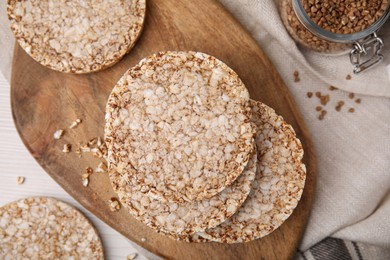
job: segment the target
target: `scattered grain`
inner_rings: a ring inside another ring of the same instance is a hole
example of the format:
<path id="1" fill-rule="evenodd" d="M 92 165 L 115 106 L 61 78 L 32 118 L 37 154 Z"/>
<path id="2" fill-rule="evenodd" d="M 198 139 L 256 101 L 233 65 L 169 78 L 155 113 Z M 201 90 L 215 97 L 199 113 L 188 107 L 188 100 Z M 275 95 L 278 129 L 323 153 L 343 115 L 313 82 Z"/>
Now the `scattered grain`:
<path id="1" fill-rule="evenodd" d="M 84 171 L 86 172 L 84 173 L 91 174 L 93 173 L 93 169 L 90 167 L 86 167 Z"/>
<path id="2" fill-rule="evenodd" d="M 352 78 L 352 77 L 349 73 L 346 77 L 346 80 L 351 80 Z"/>
<path id="3" fill-rule="evenodd" d="M 300 80 L 299 73 L 296 69 L 293 74 L 294 78 L 294 82 L 299 82 Z"/>
<path id="4" fill-rule="evenodd" d="M 326 114 L 327 114 L 327 111 L 326 110 L 322 110 L 318 118 L 320 119 L 318 120 L 323 120 L 324 119 Z"/>
<path id="5" fill-rule="evenodd" d="M 339 101 L 336 106 L 335 108 L 337 112 L 340 112 L 342 108 L 343 104 L 344 106 L 344 101 Z"/>
<path id="6" fill-rule="evenodd" d="M 314 95 L 313 94 L 312 92 L 307 92 L 307 97 L 310 98 Z"/>
<path id="7" fill-rule="evenodd" d="M 358 104 L 362 103 L 361 102 L 361 99 L 359 98 L 354 101 Z"/>
<path id="8" fill-rule="evenodd" d="M 351 113 L 355 112 L 355 109 L 354 108 L 350 108 L 349 107 L 348 112 Z"/>
<path id="9" fill-rule="evenodd" d="M 355 97 L 354 93 L 349 93 L 348 97 L 351 99 L 354 99 L 354 95 Z"/>
<path id="10" fill-rule="evenodd" d="M 316 111 L 321 111 L 322 110 L 322 106 L 317 106 L 316 109 Z"/>
<path id="11" fill-rule="evenodd" d="M 329 102 L 330 96 L 328 95 L 322 95 L 320 98 L 320 103 L 324 106 Z"/>
<path id="12" fill-rule="evenodd" d="M 338 88 L 334 86 L 329 86 L 329 90 L 334 91 L 334 90 L 338 90 Z"/>

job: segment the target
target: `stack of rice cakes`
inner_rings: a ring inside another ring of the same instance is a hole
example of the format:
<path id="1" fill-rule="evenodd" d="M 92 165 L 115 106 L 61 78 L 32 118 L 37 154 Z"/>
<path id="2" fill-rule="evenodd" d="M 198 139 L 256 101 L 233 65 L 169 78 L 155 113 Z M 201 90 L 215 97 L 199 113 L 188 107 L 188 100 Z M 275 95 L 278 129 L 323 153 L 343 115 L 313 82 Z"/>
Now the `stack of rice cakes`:
<path id="1" fill-rule="evenodd" d="M 227 243 L 247 242 L 267 235 L 280 226 L 292 213 L 302 195 L 306 174 L 305 166 L 302 162 L 303 149 L 292 128 L 268 106 L 250 99 L 248 91 L 236 73 L 220 60 L 201 52 L 161 52 L 146 58 L 125 73 L 114 88 L 109 97 L 106 109 L 105 139 L 108 149 L 107 159 L 111 183 L 121 202 L 132 216 L 159 232 L 175 239 L 191 242 L 202 242 L 213 241 Z"/>

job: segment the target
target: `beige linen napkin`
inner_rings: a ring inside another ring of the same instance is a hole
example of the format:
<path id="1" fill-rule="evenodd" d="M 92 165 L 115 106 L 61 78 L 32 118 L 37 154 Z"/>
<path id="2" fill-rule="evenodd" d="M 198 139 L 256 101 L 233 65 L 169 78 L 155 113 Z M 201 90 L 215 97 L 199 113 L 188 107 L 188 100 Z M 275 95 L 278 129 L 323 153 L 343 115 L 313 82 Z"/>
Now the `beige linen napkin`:
<path id="1" fill-rule="evenodd" d="M 318 171 L 316 195 L 311 215 L 300 249 L 304 251 L 329 236 L 371 244 L 384 248 L 390 249 L 390 101 L 390 85 L 386 67 L 390 60 L 390 52 L 389 21 L 386 26 L 387 34 L 384 38 L 388 43 L 384 51 L 386 58 L 384 63 L 370 71 L 356 76 L 351 73 L 352 68 L 349 62 L 348 56 L 329 57 L 298 48 L 284 28 L 278 13 L 277 3 L 272 0 L 240 0 L 220 0 L 249 31 L 271 59 L 295 98 L 308 125 L 313 138 L 318 158 Z M 306 93 L 318 91 L 330 95 L 330 102 L 323 108 L 328 110 L 324 120 L 318 120 L 318 113 L 314 108 L 320 104 L 316 97 L 308 98 Z M 349 99 L 349 93 L 341 90 L 329 91 L 329 85 L 357 93 L 353 99 Z M 294 70 L 299 70 L 301 81 L 296 83 L 293 76 Z M 346 102 L 339 113 L 335 108 L 339 101 Z M 345 80 L 347 74 L 352 74 L 352 81 Z M 356 112 L 348 113 L 348 108 L 354 108 Z M 361 98 L 361 105 L 355 102 L 356 98 Z M 384 255 L 390 252 L 383 250 Z"/>
<path id="2" fill-rule="evenodd" d="M 386 60 L 381 66 L 358 76 L 351 74 L 352 69 L 347 57 L 327 57 L 298 48 L 285 30 L 279 17 L 276 3 L 272 0 L 220 0 L 254 37 L 271 59 L 295 98 L 313 137 L 318 159 L 318 174 L 315 200 L 309 222 L 300 249 L 306 250 L 329 236 L 371 244 L 381 248 L 390 247 L 390 139 L 390 89 L 386 65 L 390 60 L 390 43 L 389 32 L 385 38 L 389 46 L 385 49 Z M 12 49 L 12 35 L 10 38 L 4 11 L 4 0 L 0 5 L 1 9 L 0 22 L 0 64 L 3 72 L 9 80 Z M 306 93 L 317 91 L 330 95 L 330 102 L 323 108 L 328 110 L 324 120 L 319 120 L 315 108 L 320 104 L 316 97 L 308 98 Z M 347 92 L 341 90 L 329 91 L 328 85 L 335 85 L 341 89 L 361 93 L 350 99 Z M 294 70 L 299 70 L 301 81 L 296 83 L 293 76 Z M 346 102 L 341 111 L 337 112 L 335 107 L 340 100 Z M 352 75 L 352 81 L 345 80 L 347 73 Z M 348 108 L 354 108 L 356 112 L 348 113 Z M 361 98 L 361 105 L 355 102 L 357 98 Z M 382 256 L 388 252 L 382 251 Z"/>

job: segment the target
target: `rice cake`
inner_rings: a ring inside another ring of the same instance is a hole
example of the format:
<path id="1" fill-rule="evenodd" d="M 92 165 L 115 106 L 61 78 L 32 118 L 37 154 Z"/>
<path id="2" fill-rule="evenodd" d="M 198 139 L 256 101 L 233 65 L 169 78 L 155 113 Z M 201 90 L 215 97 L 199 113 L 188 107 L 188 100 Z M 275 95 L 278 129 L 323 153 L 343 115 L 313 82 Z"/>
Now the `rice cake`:
<path id="1" fill-rule="evenodd" d="M 133 186 L 140 186 L 142 191 L 153 193 L 158 198 L 172 202 L 181 202 L 211 198 L 233 183 L 236 178 L 242 173 L 250 158 L 254 148 L 252 140 L 255 130 L 250 121 L 249 93 L 235 72 L 222 62 L 211 56 L 197 52 L 160 52 L 144 59 L 137 65 L 127 71 L 114 88 L 108 100 L 106 111 L 105 140 L 108 148 L 107 160 L 109 168 L 121 172 L 135 173 L 130 175 Z"/>
<path id="2" fill-rule="evenodd" d="M 0 208 L 0 259 L 104 259 L 102 244 L 99 237 L 92 225 L 79 211 L 69 205 L 51 198 L 36 197 L 34 198 L 28 198 L 10 203 Z"/>
<path id="3" fill-rule="evenodd" d="M 110 177 L 111 183 L 121 202 L 134 217 L 159 232 L 174 235 L 188 235 L 214 227 L 220 224 L 235 213 L 245 200 L 251 190 L 252 183 L 255 177 L 257 161 L 257 154 L 255 151 L 243 173 L 238 177 L 234 183 L 212 198 L 199 201 L 187 201 L 180 203 L 161 201 L 148 192 L 142 192 L 139 187 L 131 185 L 131 174 L 121 174 L 117 172 L 111 172 Z"/>
<path id="4" fill-rule="evenodd" d="M 31 0 L 22 1 L 14 0 L 8 0 L 7 11 L 11 29 L 21 47 L 35 60 L 45 66 L 58 71 L 76 73 L 87 73 L 97 71 L 113 65 L 121 59 L 134 45 L 139 36 L 143 26 L 146 8 L 146 0 L 134 0 L 122 1 L 118 0 L 102 1 L 65 1 Z"/>
<path id="5" fill-rule="evenodd" d="M 256 177 L 254 182 L 252 190 L 247 199 L 237 213 L 220 225 L 214 228 L 207 230 L 192 237 L 183 238 L 184 240 L 198 242 L 204 242 L 205 239 L 217 242 L 228 243 L 235 243 L 246 242 L 266 236 L 276 229 L 290 216 L 300 200 L 304 186 L 306 175 L 306 167 L 301 161 L 303 157 L 303 151 L 302 146 L 292 127 L 284 121 L 282 117 L 277 115 L 273 109 L 259 102 L 251 100 L 252 112 L 252 122 L 256 123 L 257 129 L 256 143 L 258 151 L 258 161 Z"/>

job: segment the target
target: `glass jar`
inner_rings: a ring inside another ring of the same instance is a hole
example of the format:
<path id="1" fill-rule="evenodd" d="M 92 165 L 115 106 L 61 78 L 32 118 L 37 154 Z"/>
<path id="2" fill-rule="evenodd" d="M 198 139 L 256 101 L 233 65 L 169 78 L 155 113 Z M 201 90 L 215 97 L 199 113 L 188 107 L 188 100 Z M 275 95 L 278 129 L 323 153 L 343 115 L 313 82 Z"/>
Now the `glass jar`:
<path id="1" fill-rule="evenodd" d="M 287 30 L 291 36 L 297 43 L 306 48 L 319 52 L 331 55 L 339 55 L 349 53 L 350 59 L 353 66 L 353 72 L 357 74 L 380 63 L 383 59 L 381 52 L 383 45 L 382 39 L 378 37 L 377 32 L 383 25 L 390 15 L 389 0 L 361 0 L 359 1 L 347 0 L 331 1 L 321 0 L 280 0 L 280 6 L 279 6 L 281 18 Z"/>

